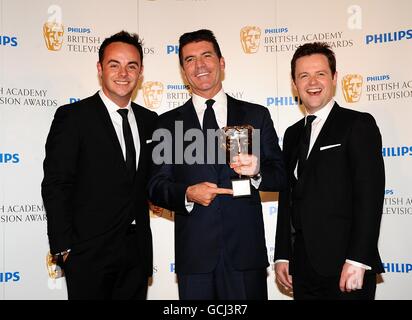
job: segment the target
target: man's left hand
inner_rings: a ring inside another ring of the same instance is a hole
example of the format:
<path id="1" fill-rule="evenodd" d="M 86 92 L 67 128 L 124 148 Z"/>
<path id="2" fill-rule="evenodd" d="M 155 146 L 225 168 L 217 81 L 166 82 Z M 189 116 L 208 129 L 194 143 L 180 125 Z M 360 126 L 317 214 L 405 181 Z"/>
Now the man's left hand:
<path id="1" fill-rule="evenodd" d="M 347 262 L 343 266 L 342 270 L 339 285 L 341 291 L 344 292 L 350 292 L 358 289 L 362 289 L 365 270 L 365 269 L 361 267 L 355 266 Z"/>
<path id="2" fill-rule="evenodd" d="M 259 171 L 259 167 L 258 158 L 254 155 L 244 154 L 240 154 L 234 157 L 233 156 L 233 160 L 230 164 L 230 167 L 237 173 L 240 175 L 249 176 L 251 177 L 256 175 Z"/>

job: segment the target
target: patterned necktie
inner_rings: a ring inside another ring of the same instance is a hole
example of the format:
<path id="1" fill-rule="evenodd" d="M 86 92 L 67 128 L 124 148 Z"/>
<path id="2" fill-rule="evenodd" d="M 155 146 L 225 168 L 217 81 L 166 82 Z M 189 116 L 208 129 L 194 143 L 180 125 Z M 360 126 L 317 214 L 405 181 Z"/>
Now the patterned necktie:
<path id="1" fill-rule="evenodd" d="M 122 119 L 122 124 L 123 134 L 125 142 L 126 152 L 126 166 L 131 178 L 133 179 L 136 172 L 136 150 L 135 150 L 133 138 L 131 128 L 128 119 L 127 114 L 128 116 L 128 109 L 118 109 L 117 112 L 121 115 Z"/>
<path id="2" fill-rule="evenodd" d="M 298 159 L 298 166 L 297 171 L 298 179 L 299 179 L 304 169 L 304 165 L 306 161 L 308 153 L 310 141 L 312 122 L 315 120 L 316 116 L 312 115 L 308 115 L 306 118 L 306 122 L 300 143 Z"/>

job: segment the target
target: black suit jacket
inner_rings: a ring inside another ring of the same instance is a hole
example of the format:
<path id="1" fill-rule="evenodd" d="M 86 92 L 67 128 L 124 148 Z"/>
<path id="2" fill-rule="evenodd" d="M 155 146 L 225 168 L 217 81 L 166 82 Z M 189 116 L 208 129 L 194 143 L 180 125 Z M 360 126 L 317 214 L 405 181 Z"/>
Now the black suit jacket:
<path id="1" fill-rule="evenodd" d="M 207 181 L 224 188 L 231 188 L 231 177 L 237 177 L 236 173 L 225 164 L 219 172 L 213 165 L 203 164 L 184 164 L 167 164 L 155 165 L 149 184 L 149 196 L 154 203 L 171 210 L 175 211 L 175 265 L 177 273 L 202 273 L 211 272 L 217 264 L 220 252 L 224 249 L 234 268 L 238 270 L 265 268 L 268 264 L 261 204 L 258 190 L 252 187 L 252 196 L 248 198 L 234 198 L 228 195 L 218 195 L 208 207 L 195 204 L 192 211 L 188 213 L 185 207 L 185 193 L 188 186 Z M 260 129 L 260 170 L 262 179 L 259 190 L 276 191 L 285 186 L 286 178 L 281 151 L 278 145 L 278 139 L 271 118 L 267 109 L 261 106 L 234 99 L 228 96 L 228 110 L 227 125 L 235 125 L 250 124 L 256 129 Z M 166 113 L 159 117 L 159 127 L 167 129 L 174 133 L 175 129 L 175 121 L 180 121 L 183 125 L 183 133 L 192 128 L 201 129 L 200 124 L 191 99 L 182 106 Z M 193 142 L 188 141 L 183 145 L 186 147 Z M 172 146 L 176 145 L 174 135 Z"/>
<path id="2" fill-rule="evenodd" d="M 377 247 L 383 204 L 385 182 L 381 135 L 373 117 L 369 114 L 342 108 L 335 103 L 308 157 L 303 174 L 297 182 L 293 173 L 296 166 L 299 141 L 304 125 L 304 118 L 287 129 L 284 138 L 283 148 L 290 187 L 280 194 L 275 249 L 275 259 L 291 259 L 290 269 L 293 274 L 291 219 L 292 209 L 300 218 L 306 251 L 313 268 L 321 275 L 329 276 L 339 275 L 346 258 L 372 267 L 374 272 L 384 272 Z"/>
<path id="3" fill-rule="evenodd" d="M 151 160 L 151 144 L 146 142 L 151 140 L 157 114 L 133 103 L 132 107 L 137 123 L 140 141 L 140 154 L 137 171 L 134 181 L 129 178 L 121 148 L 114 128 L 108 112 L 98 93 L 92 96 L 73 104 L 62 106 L 56 111 L 46 143 L 46 157 L 44 161 L 44 178 L 42 184 L 42 194 L 47 216 L 48 234 L 51 252 L 56 253 L 70 248 L 73 254 L 79 251 L 87 250 L 100 253 L 108 257 L 121 246 L 123 237 L 129 224 L 135 219 L 139 237 L 140 254 L 147 274 L 152 274 L 152 239 L 150 229 L 146 187 Z"/>

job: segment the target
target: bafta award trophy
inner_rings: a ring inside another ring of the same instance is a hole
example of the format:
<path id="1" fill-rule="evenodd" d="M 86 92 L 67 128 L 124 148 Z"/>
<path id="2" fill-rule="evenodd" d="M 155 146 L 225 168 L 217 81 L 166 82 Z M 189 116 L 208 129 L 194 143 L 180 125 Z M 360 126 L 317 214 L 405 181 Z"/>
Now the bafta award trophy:
<path id="1" fill-rule="evenodd" d="M 252 154 L 252 136 L 254 128 L 250 125 L 242 125 L 240 126 L 229 126 L 222 128 L 222 135 L 221 135 L 223 139 L 222 144 L 226 151 L 226 161 L 229 165 L 234 162 L 234 157 L 243 154 Z M 247 197 L 251 195 L 251 191 L 250 178 L 239 174 L 239 179 L 231 179 L 233 192 L 233 197 Z"/>

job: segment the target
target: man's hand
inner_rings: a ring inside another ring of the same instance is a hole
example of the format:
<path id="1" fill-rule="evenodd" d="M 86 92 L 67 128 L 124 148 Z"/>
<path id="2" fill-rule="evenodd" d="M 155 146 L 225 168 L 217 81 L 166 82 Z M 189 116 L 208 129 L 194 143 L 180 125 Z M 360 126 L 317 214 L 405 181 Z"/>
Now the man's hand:
<path id="1" fill-rule="evenodd" d="M 279 262 L 275 263 L 275 274 L 276 280 L 280 285 L 284 287 L 285 290 L 290 290 L 293 288 L 292 285 L 292 276 L 289 275 L 289 263 L 287 262 Z"/>
<path id="2" fill-rule="evenodd" d="M 230 164 L 230 166 L 234 171 L 240 175 L 249 176 L 251 177 L 256 175 L 259 171 L 259 167 L 258 158 L 254 155 L 244 154 L 240 154 L 236 156 L 235 156 Z"/>
<path id="3" fill-rule="evenodd" d="M 347 262 L 343 266 L 340 278 L 339 286 L 341 291 L 344 292 L 350 292 L 354 290 L 361 289 L 362 289 L 365 270 L 365 269 L 361 267 L 355 266 Z"/>
<path id="4" fill-rule="evenodd" d="M 187 201 L 192 202 L 199 204 L 203 206 L 209 206 L 210 204 L 218 194 L 226 194 L 230 195 L 233 194 L 233 190 L 224 188 L 218 188 L 216 184 L 211 183 L 207 182 L 203 182 L 188 187 L 186 191 L 186 195 Z"/>

